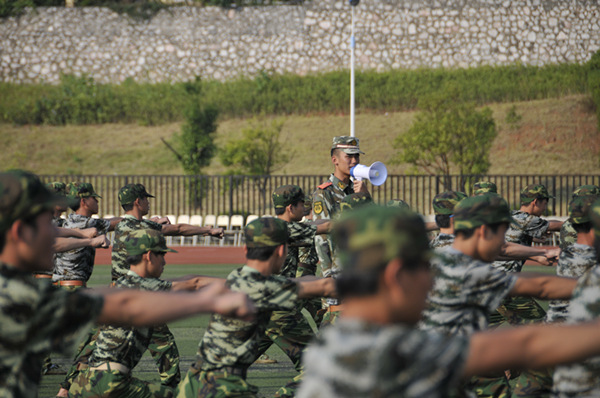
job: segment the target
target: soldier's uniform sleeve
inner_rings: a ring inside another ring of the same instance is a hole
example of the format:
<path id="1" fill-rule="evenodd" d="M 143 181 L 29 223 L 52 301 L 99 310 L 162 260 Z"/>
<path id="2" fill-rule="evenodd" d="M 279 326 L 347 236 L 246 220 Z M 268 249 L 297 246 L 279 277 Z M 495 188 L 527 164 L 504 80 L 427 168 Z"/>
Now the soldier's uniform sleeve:
<path id="1" fill-rule="evenodd" d="M 299 263 L 297 271 L 296 277 L 300 277 L 310 275 L 316 275 L 317 265 L 319 260 L 315 249 L 314 244 L 309 247 L 301 247 L 299 251 Z"/>
<path id="2" fill-rule="evenodd" d="M 106 219 L 92 219 L 91 224 L 90 222 L 90 227 L 94 227 L 98 229 L 98 234 L 100 235 L 108 233 L 110 226 L 110 221 Z"/>
<path id="3" fill-rule="evenodd" d="M 231 290 L 245 292 L 254 303 L 258 311 L 290 310 L 296 307 L 298 296 L 298 287 L 297 283 L 285 277 L 274 275 L 267 277 L 257 277 L 253 274 L 242 274 L 241 278 L 237 275 L 231 280 L 228 276 L 227 285 Z"/>
<path id="4" fill-rule="evenodd" d="M 321 265 L 322 276 L 327 277 L 331 276 L 332 262 L 331 255 L 332 257 L 332 250 L 328 235 L 315 235 L 314 242 L 315 250 Z M 330 219 L 330 206 L 329 204 L 330 200 L 327 196 L 326 191 L 322 189 L 317 189 L 313 195 L 313 220 Z"/>
<path id="5" fill-rule="evenodd" d="M 560 246 L 559 244 L 561 250 L 565 250 L 569 246 L 573 245 L 577 240 L 577 233 L 570 222 L 567 220 L 562 224 L 560 231 Z"/>
<path id="6" fill-rule="evenodd" d="M 289 245 L 298 247 L 299 246 L 306 247 L 314 245 L 314 239 L 316 235 L 317 228 L 315 225 L 311 225 L 303 223 L 293 222 L 288 223 L 289 238 L 288 243 Z"/>
<path id="7" fill-rule="evenodd" d="M 469 274 L 464 291 L 468 294 L 468 300 L 472 305 L 485 307 L 490 313 L 497 309 L 498 307 L 513 288 L 517 280 L 517 276 L 513 274 L 502 271 L 486 264 L 481 264 L 474 267 Z"/>
<path id="8" fill-rule="evenodd" d="M 545 234 L 548 230 L 549 225 L 549 221 L 539 217 L 535 216 L 531 216 L 528 221 L 524 228 L 525 233 L 533 238 L 539 238 L 537 239 L 543 238 Z"/>

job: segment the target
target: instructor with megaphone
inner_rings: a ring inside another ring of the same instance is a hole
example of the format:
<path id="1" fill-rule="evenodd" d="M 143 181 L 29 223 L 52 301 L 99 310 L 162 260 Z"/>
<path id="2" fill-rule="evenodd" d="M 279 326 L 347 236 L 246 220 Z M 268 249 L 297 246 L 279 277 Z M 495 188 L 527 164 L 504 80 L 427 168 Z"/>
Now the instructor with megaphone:
<path id="1" fill-rule="evenodd" d="M 368 192 L 367 185 L 364 181 L 365 176 L 364 170 L 359 167 L 357 179 L 351 181 L 352 171 L 360 162 L 360 154 L 365 154 L 360 150 L 358 138 L 348 136 L 338 136 L 333 138 L 330 154 L 334 169 L 328 180 L 320 185 L 313 194 L 313 220 L 333 219 L 340 208 L 340 204 L 344 197 L 356 192 Z M 339 264 L 327 235 L 316 235 L 315 240 L 315 246 L 321 265 L 323 277 L 333 277 L 340 272 Z M 332 322 L 338 316 L 341 306 L 336 299 L 327 299 L 326 303 L 327 311 L 324 316 L 322 325 Z"/>

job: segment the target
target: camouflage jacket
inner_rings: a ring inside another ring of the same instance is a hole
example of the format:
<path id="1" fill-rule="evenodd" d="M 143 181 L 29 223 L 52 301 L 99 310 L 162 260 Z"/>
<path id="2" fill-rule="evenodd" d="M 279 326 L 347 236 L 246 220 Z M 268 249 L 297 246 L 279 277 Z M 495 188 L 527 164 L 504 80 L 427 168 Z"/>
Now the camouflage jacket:
<path id="1" fill-rule="evenodd" d="M 558 276 L 571 277 L 579 278 L 596 264 L 596 252 L 593 247 L 576 243 L 561 251 L 556 271 Z M 567 317 L 569 304 L 570 300 L 551 300 L 549 306 L 546 316 L 546 322 L 564 322 Z"/>
<path id="2" fill-rule="evenodd" d="M 600 356 L 591 358 L 581 362 L 569 365 L 562 365 L 555 368 L 553 379 L 553 392 L 555 397 L 597 397 L 600 390 Z M 600 317 L 600 267 L 595 266 L 582 276 L 579 280 L 572 297 L 568 311 L 567 319 L 567 323 L 571 324 L 580 323 L 585 321 L 596 320 Z"/>
<path id="3" fill-rule="evenodd" d="M 23 272 L 0 262 L 0 338 L 0 396 L 4 398 L 21 397 L 37 397 L 38 387 L 40 380 L 44 358 L 52 352 L 71 355 L 85 334 L 89 331 L 103 306 L 104 299 L 53 287 L 48 279 L 37 280 L 28 272 Z"/>
<path id="4" fill-rule="evenodd" d="M 560 232 L 559 246 L 561 250 L 565 250 L 569 246 L 574 244 L 577 240 L 577 233 L 573 227 L 572 223 L 568 220 L 566 220 L 561 227 Z"/>
<path id="5" fill-rule="evenodd" d="M 335 325 L 326 329 L 317 341 L 308 347 L 303 357 L 305 372 L 297 398 L 376 397 L 446 397 L 451 389 L 459 384 L 461 375 L 468 353 L 468 339 L 458 336 L 445 336 L 435 333 L 420 331 L 402 324 L 385 326 L 371 324 L 357 320 L 339 319 Z"/>
<path id="6" fill-rule="evenodd" d="M 216 314 L 212 315 L 208 326 L 198 348 L 198 357 L 201 370 L 212 370 L 228 366 L 247 368 L 258 358 L 256 354 L 259 343 L 264 337 L 266 328 L 269 322 L 273 310 L 291 310 L 295 308 L 298 297 L 298 288 L 296 283 L 284 277 L 275 275 L 265 276 L 258 271 L 248 266 L 244 266 L 228 274 L 226 285 L 232 290 L 246 293 L 254 303 L 258 312 L 253 321 L 245 321 Z"/>
<path id="7" fill-rule="evenodd" d="M 549 227 L 549 222 L 541 218 L 519 210 L 515 210 L 511 213 L 513 218 L 519 225 L 519 227 L 511 224 L 506 234 L 506 241 L 515 243 L 527 246 L 531 246 L 534 238 L 543 238 Z M 524 264 L 524 260 L 513 260 L 509 261 L 495 261 L 493 264 L 494 267 L 510 272 L 520 272 Z"/>
<path id="8" fill-rule="evenodd" d="M 97 366 L 107 362 L 117 362 L 131 369 L 135 367 L 146 350 L 150 342 L 153 328 L 143 327 L 123 327 L 103 326 L 98 332 L 95 348 L 89 359 L 90 366 Z M 149 291 L 164 291 L 171 290 L 172 286 L 172 282 L 166 281 L 156 278 L 144 278 L 130 270 L 124 276 L 119 278 L 115 283 L 115 287 L 120 288 L 130 288 Z"/>
<path id="9" fill-rule="evenodd" d="M 87 282 L 92 274 L 95 256 L 95 248 L 89 247 L 84 247 L 56 254 L 55 267 L 53 277 L 53 281 L 62 280 L 81 280 Z M 97 219 L 80 215 L 75 213 L 71 213 L 65 222 L 63 228 L 82 229 L 96 227 L 99 235 L 107 233 L 110 226 L 110 221 L 103 219 Z"/>
<path id="10" fill-rule="evenodd" d="M 453 234 L 451 234 L 439 233 L 439 234 L 435 236 L 435 237 L 430 243 L 430 247 L 433 249 L 440 248 L 452 245 L 454 241 L 455 237 Z"/>
<path id="11" fill-rule="evenodd" d="M 299 262 L 299 254 L 301 246 L 306 247 L 314 246 L 314 240 L 317 228 L 316 226 L 297 222 L 288 222 L 288 230 L 290 236 L 288 242 L 288 253 L 284 264 L 280 273 L 280 275 L 288 278 L 295 278 Z"/>
<path id="12" fill-rule="evenodd" d="M 451 247 L 434 250 L 438 256 L 431 260 L 434 277 L 434 285 L 428 296 L 427 306 L 423 313 L 423 318 L 420 325 L 420 329 L 431 330 L 451 335 L 469 335 L 487 328 L 490 316 L 502 302 L 516 283 L 518 277 L 494 268 L 489 264 L 474 259 Z"/>
<path id="13" fill-rule="evenodd" d="M 53 217 L 52 220 L 52 224 L 56 227 L 60 228 L 64 226 L 65 221 L 66 220 L 60 217 Z M 45 271 L 35 272 L 35 274 L 53 275 L 53 270 L 51 271 Z M 57 254 L 58 253 L 54 253 L 53 256 L 53 260 L 54 264 L 56 264 Z"/>
<path id="14" fill-rule="evenodd" d="M 129 266 L 126 261 L 127 256 L 124 244 L 121 238 L 126 233 L 136 230 L 145 229 L 162 230 L 162 225 L 149 220 L 144 219 L 140 221 L 132 215 L 126 214 L 116 226 L 114 232 L 114 241 L 112 249 L 111 264 L 111 278 L 114 281 L 121 277 L 126 275 L 129 270 Z"/>
<path id="15" fill-rule="evenodd" d="M 331 174 L 327 182 L 321 184 L 313 194 L 313 220 L 328 219 L 332 219 L 340 209 L 340 202 L 348 195 L 354 193 L 352 182 L 348 186 L 332 174 Z M 321 266 L 323 278 L 335 275 L 340 269 L 337 259 L 333 254 L 331 243 L 329 238 L 319 234 L 315 238 L 315 247 Z"/>

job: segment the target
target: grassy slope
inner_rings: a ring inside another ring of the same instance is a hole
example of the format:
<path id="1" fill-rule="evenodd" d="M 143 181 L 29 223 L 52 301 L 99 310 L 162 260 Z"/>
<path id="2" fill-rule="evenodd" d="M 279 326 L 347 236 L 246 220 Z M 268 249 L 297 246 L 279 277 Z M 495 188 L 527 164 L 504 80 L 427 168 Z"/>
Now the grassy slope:
<path id="1" fill-rule="evenodd" d="M 183 174 L 176 159 L 160 141 L 161 136 L 167 139 L 181 127 L 176 123 L 151 127 L 118 124 L 85 126 L 23 126 L 0 125 L 0 141 L 5 149 L 0 154 L 1 168 L 20 167 L 44 174 L 84 173 L 105 174 Z M 499 131 L 491 152 L 491 174 L 583 174 L 600 172 L 600 135 L 597 128 L 596 116 L 591 108 L 589 97 L 579 95 L 562 98 L 507 104 L 491 104 Z M 291 116 L 286 118 L 281 137 L 293 154 L 291 161 L 275 174 L 325 174 L 331 169 L 328 153 L 331 136 L 349 134 L 349 117 L 345 115 L 315 115 L 311 116 Z M 394 138 L 408 129 L 414 115 L 411 111 L 381 114 L 359 114 L 356 118 L 356 133 L 366 154 L 362 160 L 368 164 L 376 160 L 387 162 L 390 173 L 408 172 L 408 165 L 391 165 L 390 161 L 396 152 L 392 145 Z M 248 121 L 244 119 L 220 120 L 216 143 L 221 144 L 231 137 L 236 137 Z M 505 123 L 505 115 L 513 104 L 523 120 L 515 127 Z M 210 174 L 219 174 L 226 171 L 216 157 L 206 172 Z"/>

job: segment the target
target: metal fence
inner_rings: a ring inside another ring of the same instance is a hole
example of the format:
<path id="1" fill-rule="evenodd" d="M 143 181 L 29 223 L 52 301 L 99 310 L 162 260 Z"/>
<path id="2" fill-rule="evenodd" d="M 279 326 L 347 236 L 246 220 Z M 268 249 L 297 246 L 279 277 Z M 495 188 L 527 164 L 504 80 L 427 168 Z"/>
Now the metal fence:
<path id="1" fill-rule="evenodd" d="M 212 215 L 255 214 L 260 215 L 273 214 L 271 195 L 276 187 L 286 184 L 296 184 L 303 188 L 306 193 L 312 193 L 316 187 L 327 179 L 327 175 L 261 176 L 217 176 L 133 175 L 123 176 L 101 175 L 41 175 L 42 181 L 84 181 L 92 183 L 97 193 L 102 196 L 99 205 L 99 216 L 123 214 L 118 199 L 118 190 L 127 183 L 140 183 L 145 185 L 149 193 L 157 197 L 151 201 L 151 215 Z M 441 176 L 417 175 L 390 175 L 385 183 L 379 187 L 370 186 L 370 190 L 375 202 L 384 203 L 392 199 L 404 199 L 413 209 L 427 216 L 433 213 L 431 202 L 436 194 L 447 189 L 463 190 L 469 194 L 473 182 L 480 180 L 493 181 L 498 187 L 499 193 L 506 198 L 514 208 L 519 206 L 519 191 L 528 184 L 542 183 L 556 199 L 549 202 L 549 215 L 566 216 L 568 203 L 574 189 L 581 185 L 591 184 L 600 185 L 600 175 L 502 175 L 474 176 L 452 176 L 447 180 Z"/>

